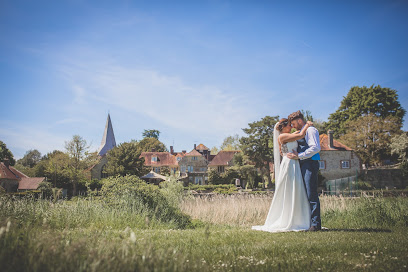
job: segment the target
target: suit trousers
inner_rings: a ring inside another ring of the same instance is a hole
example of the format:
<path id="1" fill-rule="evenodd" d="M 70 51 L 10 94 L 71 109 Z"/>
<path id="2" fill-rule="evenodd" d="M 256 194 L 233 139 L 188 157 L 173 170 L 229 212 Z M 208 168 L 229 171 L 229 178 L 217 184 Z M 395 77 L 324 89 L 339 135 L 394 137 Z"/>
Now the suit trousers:
<path id="1" fill-rule="evenodd" d="M 320 205 L 319 197 L 317 192 L 318 180 L 319 162 L 315 160 L 308 159 L 306 160 L 300 160 L 300 166 L 303 178 L 305 185 L 306 191 L 310 206 L 311 212 L 311 226 L 315 226 L 321 229 Z"/>

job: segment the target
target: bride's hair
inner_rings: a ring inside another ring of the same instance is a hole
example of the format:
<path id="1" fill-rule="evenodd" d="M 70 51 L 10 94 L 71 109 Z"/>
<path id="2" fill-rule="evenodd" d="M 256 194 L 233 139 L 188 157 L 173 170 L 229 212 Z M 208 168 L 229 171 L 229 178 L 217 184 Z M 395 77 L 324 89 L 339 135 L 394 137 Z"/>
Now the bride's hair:
<path id="1" fill-rule="evenodd" d="M 283 118 L 279 120 L 279 124 L 276 129 L 281 132 L 283 128 L 287 126 L 289 121 L 288 120 L 287 118 Z"/>

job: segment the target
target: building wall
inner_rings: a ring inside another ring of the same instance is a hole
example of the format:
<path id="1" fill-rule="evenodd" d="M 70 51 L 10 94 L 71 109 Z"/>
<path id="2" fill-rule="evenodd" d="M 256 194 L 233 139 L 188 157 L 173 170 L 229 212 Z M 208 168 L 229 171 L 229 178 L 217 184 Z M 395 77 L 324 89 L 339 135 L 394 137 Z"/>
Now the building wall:
<path id="1" fill-rule="evenodd" d="M 0 186 L 4 188 L 6 192 L 17 192 L 19 184 L 20 183 L 16 180 L 8 179 L 0 179 Z"/>
<path id="2" fill-rule="evenodd" d="M 101 175 L 102 167 L 107 164 L 107 156 L 103 156 L 100 160 L 97 165 L 94 166 L 91 170 L 91 179 L 96 179 L 100 180 L 102 177 Z"/>
<path id="3" fill-rule="evenodd" d="M 328 151 L 320 151 L 321 161 L 325 161 L 326 169 L 320 169 L 322 175 L 328 180 L 341 178 L 356 175 L 356 171 L 360 172 L 361 168 L 360 167 L 361 165 L 360 160 L 353 151 L 338 151 L 332 150 Z M 341 160 L 349 161 L 350 168 L 346 169 L 341 168 Z"/>
<path id="4" fill-rule="evenodd" d="M 201 184 L 207 184 L 208 175 L 207 174 L 207 166 L 208 162 L 207 161 L 203 156 L 196 156 L 197 160 L 193 160 L 193 156 L 184 156 L 179 162 L 179 169 L 181 173 L 188 173 L 188 183 L 192 183 L 195 184 L 196 182 L 196 178 L 197 176 L 201 180 Z M 192 166 L 193 167 L 193 171 L 189 171 L 188 166 Z"/>

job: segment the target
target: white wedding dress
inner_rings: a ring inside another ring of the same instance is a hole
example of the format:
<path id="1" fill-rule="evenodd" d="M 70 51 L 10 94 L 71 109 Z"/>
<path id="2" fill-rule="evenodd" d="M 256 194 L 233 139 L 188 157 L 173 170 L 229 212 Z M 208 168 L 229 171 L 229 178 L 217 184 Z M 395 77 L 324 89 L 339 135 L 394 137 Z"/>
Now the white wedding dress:
<path id="1" fill-rule="evenodd" d="M 252 229 L 261 231 L 274 232 L 300 231 L 309 229 L 311 222 L 311 212 L 298 160 L 291 160 L 285 156 L 288 150 L 297 150 L 297 141 L 281 145 L 281 149 L 284 156 L 280 164 L 278 179 L 275 182 L 275 191 L 268 215 L 263 226 L 253 226 Z"/>

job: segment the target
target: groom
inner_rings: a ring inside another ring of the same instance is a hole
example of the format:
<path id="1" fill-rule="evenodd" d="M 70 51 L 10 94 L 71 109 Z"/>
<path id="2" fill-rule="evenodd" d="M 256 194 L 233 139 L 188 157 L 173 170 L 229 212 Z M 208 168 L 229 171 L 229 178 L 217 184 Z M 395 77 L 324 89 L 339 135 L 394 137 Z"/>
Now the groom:
<path id="1" fill-rule="evenodd" d="M 299 159 L 302 174 L 311 210 L 311 226 L 308 231 L 317 231 L 321 230 L 320 205 L 319 199 L 317 191 L 319 166 L 320 154 L 319 156 L 320 147 L 319 134 L 316 128 L 311 126 L 307 129 L 305 138 L 298 140 L 298 146 L 297 151 L 293 150 L 293 152 L 287 154 L 287 157 L 291 159 Z M 301 130 L 306 123 L 305 122 L 303 115 L 299 110 L 289 115 L 288 119 L 294 129 Z"/>

